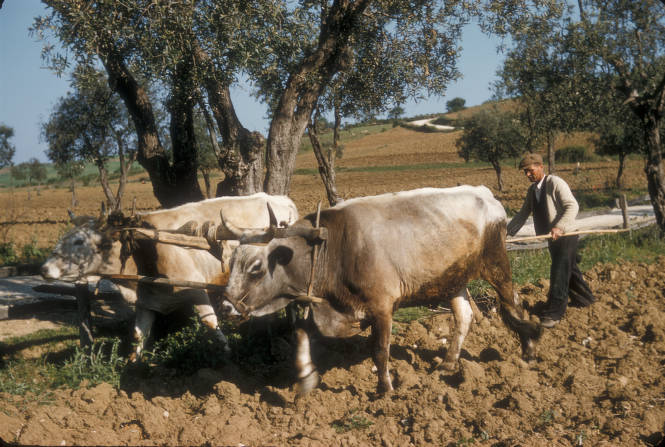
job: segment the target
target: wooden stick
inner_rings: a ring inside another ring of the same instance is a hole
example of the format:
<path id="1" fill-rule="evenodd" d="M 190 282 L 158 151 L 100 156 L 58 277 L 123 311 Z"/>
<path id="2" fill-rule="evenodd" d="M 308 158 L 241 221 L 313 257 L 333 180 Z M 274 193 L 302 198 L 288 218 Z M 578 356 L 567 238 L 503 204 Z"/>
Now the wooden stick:
<path id="1" fill-rule="evenodd" d="M 312 296 L 315 267 L 317 261 L 319 244 L 315 244 L 313 250 L 312 260 L 312 264 L 310 272 L 310 276 L 307 296 Z M 320 222 L 321 201 L 319 201 L 317 206 L 316 227 L 318 230 Z"/>
<path id="2" fill-rule="evenodd" d="M 608 229 L 604 230 L 583 230 L 566 233 L 559 237 L 564 237 L 577 235 L 588 234 L 618 233 L 629 231 L 629 229 Z M 552 238 L 552 234 L 545 234 L 547 235 L 542 235 L 523 237 L 512 238 L 506 240 L 506 243 L 523 242 L 528 241 L 543 240 Z"/>
<path id="3" fill-rule="evenodd" d="M 153 240 L 157 242 L 164 243 L 186 247 L 207 250 L 211 249 L 210 245 L 205 238 L 176 233 L 169 230 L 162 230 L 143 228 L 132 227 L 130 228 L 121 228 L 115 231 L 123 231 L 127 230 L 132 231 L 140 238 Z"/>
<path id="4" fill-rule="evenodd" d="M 99 276 L 113 280 L 122 281 L 132 281 L 134 282 L 181 287 L 219 291 L 225 290 L 225 286 L 221 285 L 190 281 L 178 280 L 174 280 L 167 278 L 161 278 L 138 275 L 108 274 L 103 274 Z"/>

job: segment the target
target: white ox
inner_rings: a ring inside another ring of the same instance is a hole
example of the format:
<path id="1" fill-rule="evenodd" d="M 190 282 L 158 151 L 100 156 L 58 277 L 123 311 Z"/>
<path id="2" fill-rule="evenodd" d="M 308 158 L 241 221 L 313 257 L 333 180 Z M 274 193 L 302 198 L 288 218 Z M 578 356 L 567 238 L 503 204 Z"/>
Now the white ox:
<path id="1" fill-rule="evenodd" d="M 235 197 L 223 197 L 185 204 L 174 208 L 138 214 L 133 222 L 144 227 L 168 230 L 178 229 L 188 222 L 195 221 L 201 224 L 207 221 L 220 223 L 220 210 L 224 213 L 225 218 L 234 224 L 245 227 L 264 228 L 269 225 L 268 203 L 273 210 L 278 221 L 292 223 L 298 219 L 297 207 L 289 198 L 284 196 L 269 196 L 263 192 L 249 196 Z M 74 222 L 77 226 L 60 239 L 51 255 L 42 266 L 42 276 L 49 280 L 73 281 L 102 274 L 117 274 L 121 272 L 121 243 L 113 240 L 107 230 L 105 220 L 92 218 L 75 218 Z M 237 244 L 234 240 L 224 243 L 222 262 L 206 250 L 194 249 L 146 240 L 137 240 L 130 258 L 127 259 L 123 273 L 165 277 L 173 280 L 198 282 L 221 285 L 225 285 L 228 279 L 230 255 Z M 193 305 L 203 324 L 216 332 L 218 339 L 226 345 L 226 338 L 219 329 L 218 321 L 206 290 L 172 287 L 172 293 L 165 293 L 165 288 L 141 284 L 138 288 L 120 288 L 125 300 L 136 305 L 134 335 L 137 345 L 134 357 L 139 357 L 149 336 L 156 313 L 167 314 L 186 304 Z"/>

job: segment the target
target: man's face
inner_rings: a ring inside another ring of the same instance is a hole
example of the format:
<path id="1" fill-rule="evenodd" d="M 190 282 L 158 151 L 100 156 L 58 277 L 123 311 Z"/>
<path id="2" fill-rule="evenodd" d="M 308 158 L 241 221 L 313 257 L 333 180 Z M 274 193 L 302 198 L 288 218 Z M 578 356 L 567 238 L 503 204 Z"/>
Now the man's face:
<path id="1" fill-rule="evenodd" d="M 529 181 L 533 183 L 539 182 L 544 176 L 544 166 L 541 164 L 532 164 L 523 169 L 524 172 Z"/>

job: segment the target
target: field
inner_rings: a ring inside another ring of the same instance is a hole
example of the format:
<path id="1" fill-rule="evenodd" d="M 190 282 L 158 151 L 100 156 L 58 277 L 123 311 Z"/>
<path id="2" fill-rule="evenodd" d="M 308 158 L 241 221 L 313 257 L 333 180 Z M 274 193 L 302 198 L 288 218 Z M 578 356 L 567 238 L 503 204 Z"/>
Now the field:
<path id="1" fill-rule="evenodd" d="M 619 240 L 607 237 L 590 242 L 581 255 L 606 250 L 606 261 L 581 264 L 599 302 L 588 308 L 570 308 L 563 322 L 545 333 L 538 347 L 538 361 L 528 364 L 520 360 L 519 343 L 498 318 L 491 294 L 475 296 L 485 318 L 473 325 L 463 349 L 459 370 L 450 374 L 436 369 L 451 337 L 452 315 L 442 308 L 408 310 L 397 315 L 392 337 L 391 372 L 397 390 L 388 396 L 375 395 L 376 381 L 366 333 L 347 340 L 317 340 L 312 349 L 323 380 L 320 387 L 304 398 L 294 399 L 291 338 L 282 319 L 241 325 L 232 340 L 234 354 L 214 366 L 184 371 L 187 361 L 166 365 L 156 360 L 151 368 L 120 368 L 118 375 L 101 383 L 86 376 L 88 385 L 76 386 L 67 381 L 57 389 L 44 388 L 47 373 L 25 374 L 12 364 L 30 358 L 40 371 L 67 370 L 65 359 L 75 351 L 76 332 L 70 329 L 38 333 L 31 338 L 3 339 L 4 354 L 0 379 L 0 439 L 23 444 L 184 445 L 430 446 L 642 446 L 662 443 L 665 429 L 665 260 L 663 244 L 642 233 Z M 345 198 L 429 186 L 443 187 L 461 184 L 486 184 L 510 211 L 519 208 L 528 183 L 510 161 L 504 168 L 505 192 L 498 193 L 493 169 L 478 163 L 465 164 L 456 154 L 454 133 L 422 133 L 398 127 L 375 132 L 364 129 L 345 143 L 344 156 L 337 161 L 339 191 Z M 65 228 L 70 193 L 65 189 L 43 189 L 39 195 L 24 188 L 0 192 L 4 241 L 49 246 Z M 560 165 L 558 173 L 569 182 L 585 208 L 612 202 L 617 191 L 611 188 L 618 163 L 612 159 L 585 163 L 576 176 L 571 165 Z M 302 214 L 313 210 L 325 196 L 312 153 L 300 154 L 291 194 Z M 546 269 L 538 276 L 518 283 L 517 290 L 529 308 L 539 305 L 547 291 Z M 625 189 L 630 198 L 646 194 L 642 160 L 629 160 Z M 136 181 L 127 188 L 126 205 L 136 196 L 139 210 L 157 207 L 149 185 Z M 99 188 L 85 187 L 80 189 L 78 214 L 96 214 L 102 197 Z M 528 264 L 547 264 L 546 253 L 513 255 L 514 277 L 523 277 Z M 579 134 L 557 144 L 563 146 L 589 140 Z M 62 312 L 56 324 L 73 321 L 73 313 Z M 631 259 L 630 244 L 644 247 Z M 616 262 L 617 253 L 626 260 Z"/>
<path id="2" fill-rule="evenodd" d="M 510 212 L 519 208 L 528 184 L 522 173 L 515 168 L 516 162 L 507 163 L 503 170 L 504 192 L 498 193 L 495 171 L 487 164 L 473 163 L 466 164 L 456 153 L 455 142 L 460 133 L 424 133 L 387 125 L 348 130 L 349 141 L 345 143 L 343 157 L 336 162 L 338 170 L 338 189 L 342 197 L 348 198 L 423 187 L 447 187 L 462 184 L 489 186 Z M 68 224 L 67 209 L 71 209 L 71 194 L 66 187 L 44 187 L 0 188 L 0 243 L 10 241 L 19 246 L 33 242 L 37 247 L 51 247 Z M 579 175 L 573 175 L 574 166 L 564 164 L 558 167 L 558 174 L 567 180 L 578 197 L 582 208 L 612 202 L 616 192 L 613 188 L 618 163 L 614 160 L 601 160 L 583 164 Z M 325 207 L 325 192 L 318 174 L 315 157 L 310 151 L 299 155 L 290 195 L 302 214 L 314 211 L 318 201 L 322 200 Z M 138 210 L 150 210 L 159 207 L 149 182 L 141 182 L 148 176 L 139 174 L 132 177 L 124 197 L 124 208 L 129 209 L 135 197 Z M 100 186 L 92 184 L 76 188 L 79 206 L 72 210 L 77 214 L 98 215 L 103 196 Z M 629 159 L 625 180 L 626 193 L 630 197 L 647 193 L 642 159 Z M 556 142 L 558 147 L 577 144 L 588 144 L 589 136 L 575 135 Z"/>

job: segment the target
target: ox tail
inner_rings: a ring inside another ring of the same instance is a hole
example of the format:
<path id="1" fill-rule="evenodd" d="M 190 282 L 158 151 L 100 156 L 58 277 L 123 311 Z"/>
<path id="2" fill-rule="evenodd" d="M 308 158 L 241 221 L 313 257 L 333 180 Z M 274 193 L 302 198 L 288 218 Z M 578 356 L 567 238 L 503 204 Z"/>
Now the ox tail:
<path id="1" fill-rule="evenodd" d="M 514 313 L 514 309 L 508 309 L 504 306 L 500 306 L 500 312 L 502 319 L 507 326 L 516 332 L 517 332 L 521 339 L 525 338 L 532 340 L 538 340 L 541 336 L 543 331 L 541 326 L 535 322 L 521 318 Z"/>
<path id="2" fill-rule="evenodd" d="M 484 234 L 480 273 L 482 277 L 490 283 L 499 294 L 500 302 L 500 314 L 505 325 L 517 333 L 521 341 L 524 357 L 530 360 L 535 358 L 535 343 L 543 333 L 540 325 L 528 319 L 528 315 L 524 311 L 518 296 L 514 294 L 511 269 L 505 245 L 506 227 L 505 221 L 499 221 L 488 225 Z"/>

